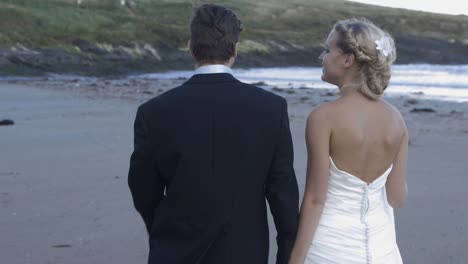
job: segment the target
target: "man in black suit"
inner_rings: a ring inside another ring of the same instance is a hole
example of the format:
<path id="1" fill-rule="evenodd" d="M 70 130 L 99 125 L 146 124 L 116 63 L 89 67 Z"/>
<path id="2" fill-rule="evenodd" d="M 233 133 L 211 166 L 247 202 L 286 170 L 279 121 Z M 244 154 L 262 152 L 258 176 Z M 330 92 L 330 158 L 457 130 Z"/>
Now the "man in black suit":
<path id="1" fill-rule="evenodd" d="M 275 222 L 278 248 L 277 263 L 286 263 L 294 242 L 298 223 L 298 189 L 293 167 L 293 151 L 286 102 L 283 98 L 234 78 L 230 69 L 236 56 L 241 28 L 239 20 L 233 12 L 219 5 L 204 5 L 195 10 L 191 23 L 190 51 L 196 62 L 196 73 L 185 83 L 150 100 L 138 107 L 134 127 L 134 151 L 130 159 L 129 184 L 135 207 L 142 216 L 149 235 L 149 263 L 178 264 L 228 264 L 259 264 L 268 262 L 269 234 L 266 200 L 267 198 Z"/>

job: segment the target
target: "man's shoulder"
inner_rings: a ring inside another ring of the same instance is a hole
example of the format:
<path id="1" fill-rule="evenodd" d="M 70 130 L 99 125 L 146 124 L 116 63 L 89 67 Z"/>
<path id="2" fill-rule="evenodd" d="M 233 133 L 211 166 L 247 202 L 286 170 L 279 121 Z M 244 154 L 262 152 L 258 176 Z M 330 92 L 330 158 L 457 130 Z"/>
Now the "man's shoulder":
<path id="1" fill-rule="evenodd" d="M 139 106 L 140 111 L 148 112 L 152 112 L 158 109 L 164 108 L 166 106 L 173 106 L 175 101 L 179 100 L 181 96 L 193 95 L 193 91 L 191 91 L 191 84 L 186 83 L 168 90 L 159 95 L 152 98 L 145 102 Z M 238 87 L 230 87 L 236 89 L 236 93 L 237 93 L 258 103 L 270 105 L 282 106 L 282 105 L 286 104 L 286 100 L 281 96 L 269 91 L 251 84 L 246 83 L 239 81 L 232 84 Z"/>
<path id="2" fill-rule="evenodd" d="M 268 100 L 274 103 L 282 104 L 286 101 L 283 97 L 272 92 L 259 87 L 254 85 L 242 82 L 239 82 L 239 86 L 240 85 L 247 90 L 253 95 L 255 95 L 261 98 L 264 98 L 264 100 Z"/>
<path id="3" fill-rule="evenodd" d="M 181 90 L 184 85 L 181 85 L 174 88 L 172 88 L 148 100 L 140 105 L 139 108 L 143 111 L 149 111 L 156 108 L 160 107 L 164 105 L 166 101 L 170 100 L 170 98 L 174 96 L 181 91 Z"/>

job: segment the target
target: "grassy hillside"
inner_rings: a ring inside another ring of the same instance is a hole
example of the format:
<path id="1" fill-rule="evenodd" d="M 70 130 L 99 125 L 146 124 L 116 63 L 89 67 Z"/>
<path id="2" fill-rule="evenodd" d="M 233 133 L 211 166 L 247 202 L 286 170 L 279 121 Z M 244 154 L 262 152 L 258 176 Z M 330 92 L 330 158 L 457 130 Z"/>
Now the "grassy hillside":
<path id="1" fill-rule="evenodd" d="M 120 6 L 119 0 L 83 0 L 82 5 L 77 5 L 75 0 L 0 0 L 0 34 L 1 46 L 13 45 L 19 42 L 28 46 L 54 47 L 63 45 L 68 46 L 74 38 L 81 38 L 94 43 L 105 43 L 114 44 L 133 41 L 151 42 L 162 40 L 172 43 L 179 43 L 186 38 L 187 26 L 192 6 L 191 2 L 163 1 L 140 1 L 135 11 Z"/>
<path id="2" fill-rule="evenodd" d="M 150 71 L 171 67 L 180 68 L 187 64 L 190 60 L 184 51 L 188 37 L 188 26 L 193 6 L 208 2 L 220 3 L 234 10 L 242 20 L 244 29 L 241 42 L 239 64 L 243 66 L 300 65 L 316 65 L 318 54 L 331 26 L 336 20 L 352 17 L 365 17 L 379 25 L 396 37 L 398 52 L 398 63 L 419 62 L 448 63 L 468 63 L 468 16 L 452 16 L 380 7 L 336 0 L 321 1 L 299 0 L 265 0 L 257 2 L 244 0 L 210 1 L 200 0 L 193 1 L 173 0 L 136 0 L 137 6 L 132 8 L 122 7 L 119 0 L 82 0 L 82 4 L 78 5 L 76 0 L 0 0 L 0 46 L 3 50 L 3 61 L 0 54 L 0 65 L 11 65 L 4 58 L 14 56 L 6 51 L 11 47 L 20 47 L 19 50 L 32 49 L 41 51 L 45 49 L 64 50 L 74 56 L 84 57 L 89 61 L 84 64 L 101 63 L 112 57 L 114 66 L 127 55 L 134 61 L 127 68 L 135 67 L 134 62 L 140 58 L 151 61 L 151 56 L 157 59 L 150 64 Z M 21 56 L 18 60 L 10 59 L 13 64 L 31 67 L 38 65 Z M 44 71 L 54 71 L 52 65 L 45 65 Z M 69 71 L 77 70 L 79 66 L 69 69 Z M 68 60 L 62 56 L 58 61 Z M 145 52 L 153 55 L 144 57 Z M 148 63 L 143 63 L 141 67 L 145 68 Z M 144 49 L 135 47 L 147 45 Z M 55 64 L 55 60 L 45 64 Z"/>

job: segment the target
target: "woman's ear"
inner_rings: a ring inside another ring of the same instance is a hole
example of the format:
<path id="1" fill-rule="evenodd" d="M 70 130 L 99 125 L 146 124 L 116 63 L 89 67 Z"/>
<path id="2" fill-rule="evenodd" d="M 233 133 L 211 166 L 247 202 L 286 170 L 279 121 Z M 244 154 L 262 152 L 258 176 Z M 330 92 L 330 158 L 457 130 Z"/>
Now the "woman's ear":
<path id="1" fill-rule="evenodd" d="M 345 59 L 344 64 L 346 68 L 348 68 L 352 66 L 353 66 L 353 65 L 355 61 L 355 56 L 352 52 L 351 54 L 346 54 L 345 57 L 346 55 Z"/>

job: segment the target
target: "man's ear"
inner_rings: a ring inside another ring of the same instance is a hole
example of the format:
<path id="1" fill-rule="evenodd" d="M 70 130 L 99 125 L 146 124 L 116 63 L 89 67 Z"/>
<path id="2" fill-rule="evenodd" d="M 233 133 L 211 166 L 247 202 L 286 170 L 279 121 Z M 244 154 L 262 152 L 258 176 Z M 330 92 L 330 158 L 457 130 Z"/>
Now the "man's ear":
<path id="1" fill-rule="evenodd" d="M 234 51 L 232 56 L 231 56 L 227 62 L 227 65 L 225 62 L 225 65 L 229 66 L 227 67 L 232 67 L 232 66 L 234 63 L 236 59 L 238 52 L 238 48 L 239 42 L 237 42 L 234 47 Z"/>
<path id="2" fill-rule="evenodd" d="M 190 38 L 187 42 L 187 48 L 190 55 L 194 58 L 191 47 L 191 41 Z"/>
<path id="3" fill-rule="evenodd" d="M 239 42 L 238 42 L 235 44 L 233 57 L 236 58 L 238 53 L 238 50 Z"/>
<path id="4" fill-rule="evenodd" d="M 346 54 L 345 57 L 346 55 L 345 59 L 344 64 L 346 68 L 348 68 L 352 66 L 353 66 L 353 65 L 355 61 L 355 56 L 352 52 L 351 54 Z"/>

